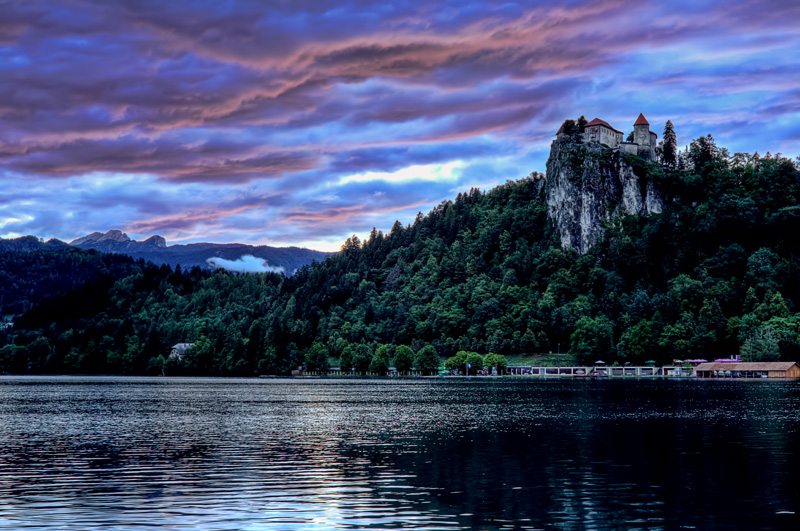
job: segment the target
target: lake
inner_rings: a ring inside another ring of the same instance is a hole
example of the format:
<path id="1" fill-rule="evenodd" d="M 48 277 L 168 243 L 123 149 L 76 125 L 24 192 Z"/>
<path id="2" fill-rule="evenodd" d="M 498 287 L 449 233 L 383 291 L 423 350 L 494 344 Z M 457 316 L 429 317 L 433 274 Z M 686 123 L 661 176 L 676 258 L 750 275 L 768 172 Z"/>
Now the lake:
<path id="1" fill-rule="evenodd" d="M 796 381 L 595 380 L 579 379 L 253 379 L 0 376 L 0 529 L 106 530 L 151 528 L 220 530 L 427 529 L 764 529 L 800 528 L 800 383 Z"/>

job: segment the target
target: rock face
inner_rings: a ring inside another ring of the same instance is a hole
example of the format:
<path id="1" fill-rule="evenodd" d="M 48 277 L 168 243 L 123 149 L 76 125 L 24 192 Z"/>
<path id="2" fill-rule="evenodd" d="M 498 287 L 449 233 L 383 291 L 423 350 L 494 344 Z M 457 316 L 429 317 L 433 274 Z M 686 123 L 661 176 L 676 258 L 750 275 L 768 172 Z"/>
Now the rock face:
<path id="1" fill-rule="evenodd" d="M 165 248 L 167 247 L 165 238 L 155 235 L 142 242 L 145 245 L 151 246 L 159 248 Z"/>
<path id="2" fill-rule="evenodd" d="M 553 142 L 547 165 L 547 177 L 546 192 L 549 217 L 556 227 L 562 246 L 583 254 L 604 237 L 603 223 L 623 214 L 651 215 L 661 212 L 663 205 L 661 195 L 652 182 L 638 175 L 617 149 L 609 149 L 596 143 L 584 143 L 574 138 L 559 138 Z"/>
<path id="3" fill-rule="evenodd" d="M 111 230 L 105 233 L 94 232 L 86 236 L 82 237 L 70 242 L 70 245 L 79 247 L 86 246 L 93 244 L 98 244 L 102 242 L 118 243 L 122 243 L 131 241 L 127 234 L 123 233 L 119 230 Z"/>
<path id="4" fill-rule="evenodd" d="M 128 251 L 144 251 L 154 248 L 166 248 L 166 240 L 160 236 L 153 236 L 142 242 L 131 240 L 129 236 L 119 230 L 110 230 L 105 233 L 95 232 L 72 241 L 69 245 L 85 249 L 93 249 L 105 252 L 112 252 L 125 253 Z"/>

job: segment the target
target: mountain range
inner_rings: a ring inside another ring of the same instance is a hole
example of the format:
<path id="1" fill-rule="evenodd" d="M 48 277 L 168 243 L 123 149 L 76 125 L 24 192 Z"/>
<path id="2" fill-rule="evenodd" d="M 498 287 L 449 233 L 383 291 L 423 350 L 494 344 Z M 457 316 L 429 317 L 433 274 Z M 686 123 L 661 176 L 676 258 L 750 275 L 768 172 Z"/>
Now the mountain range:
<path id="1" fill-rule="evenodd" d="M 256 246 L 236 243 L 228 244 L 204 243 L 169 245 L 163 237 L 156 235 L 142 241 L 133 240 L 126 234 L 119 230 L 111 230 L 105 233 L 95 232 L 72 241 L 68 244 L 56 239 L 44 241 L 33 236 L 29 236 L 13 239 L 0 239 L 0 252 L 28 252 L 40 250 L 61 250 L 73 247 L 84 249 L 92 249 L 106 253 L 116 253 L 146 260 L 158 265 L 166 264 L 174 268 L 178 265 L 185 269 L 197 266 L 203 269 L 211 269 L 222 268 L 234 271 L 271 271 L 282 272 L 289 275 L 304 265 L 325 260 L 331 253 L 295 247 L 282 247 Z"/>

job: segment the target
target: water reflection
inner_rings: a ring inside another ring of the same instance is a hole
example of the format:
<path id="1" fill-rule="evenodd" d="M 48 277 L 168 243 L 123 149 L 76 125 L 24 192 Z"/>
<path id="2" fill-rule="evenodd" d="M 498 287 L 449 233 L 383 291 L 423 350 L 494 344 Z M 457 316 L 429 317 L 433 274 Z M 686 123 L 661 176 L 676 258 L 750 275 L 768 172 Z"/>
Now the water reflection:
<path id="1" fill-rule="evenodd" d="M 150 525 L 174 529 L 448 529 L 617 528 L 738 527 L 778 528 L 797 524 L 798 429 L 800 422 L 800 388 L 796 382 L 727 381 L 721 382 L 529 380 L 271 380 L 124 378 L 3 378 L 0 386 L 0 529 L 126 529 Z"/>

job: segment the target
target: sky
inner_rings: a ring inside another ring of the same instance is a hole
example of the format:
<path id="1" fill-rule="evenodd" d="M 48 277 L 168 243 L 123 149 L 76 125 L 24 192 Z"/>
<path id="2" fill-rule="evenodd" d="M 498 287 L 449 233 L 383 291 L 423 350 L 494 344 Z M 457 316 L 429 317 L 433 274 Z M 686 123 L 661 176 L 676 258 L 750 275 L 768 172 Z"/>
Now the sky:
<path id="1" fill-rule="evenodd" d="M 543 171 L 557 127 L 567 118 L 600 118 L 627 134 L 641 111 L 660 137 L 667 119 L 673 122 L 680 147 L 707 133 L 732 152 L 800 154 L 800 3 L 792 0 L 722 1 L 577 0 L 564 2 L 432 1 L 271 1 L 91 0 L 29 1 L 0 0 L 0 238 L 32 235 L 69 241 L 92 232 L 119 229 L 138 241 L 159 234 L 171 244 L 207 241 L 338 250 L 349 235 L 366 236 L 373 226 L 386 233 L 397 219 L 406 225 L 436 205 L 474 187 L 484 190 Z"/>

